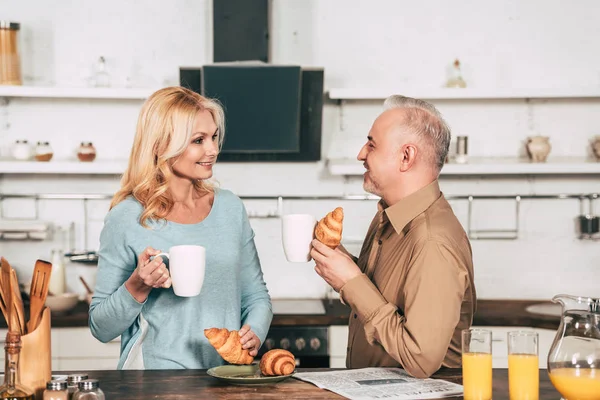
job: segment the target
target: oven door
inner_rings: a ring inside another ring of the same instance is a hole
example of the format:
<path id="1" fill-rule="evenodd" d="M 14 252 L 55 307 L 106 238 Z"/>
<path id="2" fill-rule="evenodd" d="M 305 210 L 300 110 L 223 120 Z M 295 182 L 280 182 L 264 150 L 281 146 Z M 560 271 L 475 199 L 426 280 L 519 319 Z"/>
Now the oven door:
<path id="1" fill-rule="evenodd" d="M 296 366 L 304 368 L 328 368 L 330 365 L 330 358 L 328 352 L 328 327 L 300 326 L 286 326 L 284 327 L 271 327 L 263 345 L 259 351 L 257 357 L 258 360 L 263 354 L 272 349 L 284 349 L 290 351 L 296 359 Z"/>

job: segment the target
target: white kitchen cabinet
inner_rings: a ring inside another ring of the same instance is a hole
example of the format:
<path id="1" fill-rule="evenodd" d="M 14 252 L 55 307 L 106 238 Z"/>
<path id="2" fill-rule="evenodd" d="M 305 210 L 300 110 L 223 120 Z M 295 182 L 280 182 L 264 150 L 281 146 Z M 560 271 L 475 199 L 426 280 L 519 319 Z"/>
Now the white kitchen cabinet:
<path id="1" fill-rule="evenodd" d="M 526 327 L 499 327 L 477 326 L 473 326 L 473 328 L 486 329 L 492 331 L 492 362 L 493 368 L 508 368 L 508 353 L 507 334 L 511 331 L 524 330 L 537 332 L 539 336 L 539 367 L 545 369 L 547 366 L 547 360 L 548 354 L 556 333 L 556 330 Z"/>
<path id="2" fill-rule="evenodd" d="M 330 363 L 330 368 L 346 368 L 346 360 L 348 339 L 349 327 L 347 326 L 339 326 L 330 326 L 329 329 L 328 336 Z"/>
<path id="3" fill-rule="evenodd" d="M 88 327 L 78 327 L 74 328 L 52 328 L 51 333 L 52 371 L 78 370 L 85 371 L 107 369 L 116 369 L 118 363 L 120 351 L 120 337 L 108 343 L 102 343 L 93 337 Z M 0 329 L 0 340 L 3 344 L 8 329 Z M 0 350 L 0 365 L 3 365 L 5 352 Z"/>

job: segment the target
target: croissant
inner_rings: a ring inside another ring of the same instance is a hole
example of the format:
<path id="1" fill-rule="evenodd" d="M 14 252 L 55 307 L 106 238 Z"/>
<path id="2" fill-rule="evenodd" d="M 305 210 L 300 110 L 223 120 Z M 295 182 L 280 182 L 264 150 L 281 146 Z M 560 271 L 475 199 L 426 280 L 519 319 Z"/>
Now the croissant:
<path id="1" fill-rule="evenodd" d="M 329 213 L 317 223 L 315 230 L 315 237 L 321 242 L 331 248 L 334 249 L 340 245 L 342 234 L 342 224 L 344 215 L 343 212 L 343 208 L 337 207 L 336 209 Z"/>
<path id="2" fill-rule="evenodd" d="M 281 349 L 274 349 L 265 353 L 261 358 L 259 367 L 263 375 L 267 376 L 284 375 L 288 375 L 293 373 L 295 369 L 295 357 L 289 351 Z"/>
<path id="3" fill-rule="evenodd" d="M 238 331 L 234 330 L 230 331 L 224 328 L 211 328 L 204 330 L 204 333 L 210 343 L 224 360 L 232 364 L 251 364 L 253 360 L 253 357 L 249 355 L 248 350 L 242 348 Z"/>

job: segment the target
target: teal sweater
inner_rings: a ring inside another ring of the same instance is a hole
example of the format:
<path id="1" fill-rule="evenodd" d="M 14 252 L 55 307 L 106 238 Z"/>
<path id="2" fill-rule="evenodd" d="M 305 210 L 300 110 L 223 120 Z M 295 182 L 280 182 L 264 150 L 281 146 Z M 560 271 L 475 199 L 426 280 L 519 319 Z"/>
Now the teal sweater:
<path id="1" fill-rule="evenodd" d="M 90 307 L 89 323 L 92 334 L 100 341 L 107 342 L 121 335 L 121 352 L 118 369 L 203 369 L 225 364 L 223 360 L 205 338 L 203 330 L 212 327 L 236 330 L 248 323 L 263 343 L 272 319 L 271 301 L 264 280 L 254 241 L 254 233 L 251 227 L 242 201 L 230 191 L 216 188 L 213 206 L 208 216 L 202 222 L 194 224 L 181 224 L 168 221 L 148 223 L 150 230 L 141 226 L 139 220 L 142 210 L 141 204 L 131 197 L 118 204 L 107 214 L 100 239 L 99 259 L 95 291 Z M 188 298 L 176 296 L 172 289 L 153 289 L 145 302 L 139 304 L 123 285 L 135 270 L 139 254 L 148 246 L 167 252 L 171 246 L 184 244 L 203 245 L 206 249 L 206 265 L 205 280 L 200 295 Z"/>

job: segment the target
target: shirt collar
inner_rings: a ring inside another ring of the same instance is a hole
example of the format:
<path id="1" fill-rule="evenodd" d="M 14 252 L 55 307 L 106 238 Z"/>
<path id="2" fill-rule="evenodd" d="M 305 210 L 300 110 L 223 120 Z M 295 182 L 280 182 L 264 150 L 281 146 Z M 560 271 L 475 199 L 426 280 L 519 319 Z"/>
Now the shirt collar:
<path id="1" fill-rule="evenodd" d="M 439 198 L 441 194 L 438 181 L 434 181 L 416 192 L 402 199 L 395 204 L 389 207 L 381 200 L 378 207 L 383 210 L 389 220 L 397 233 L 400 234 L 406 225 L 416 217 L 427 209 Z"/>

